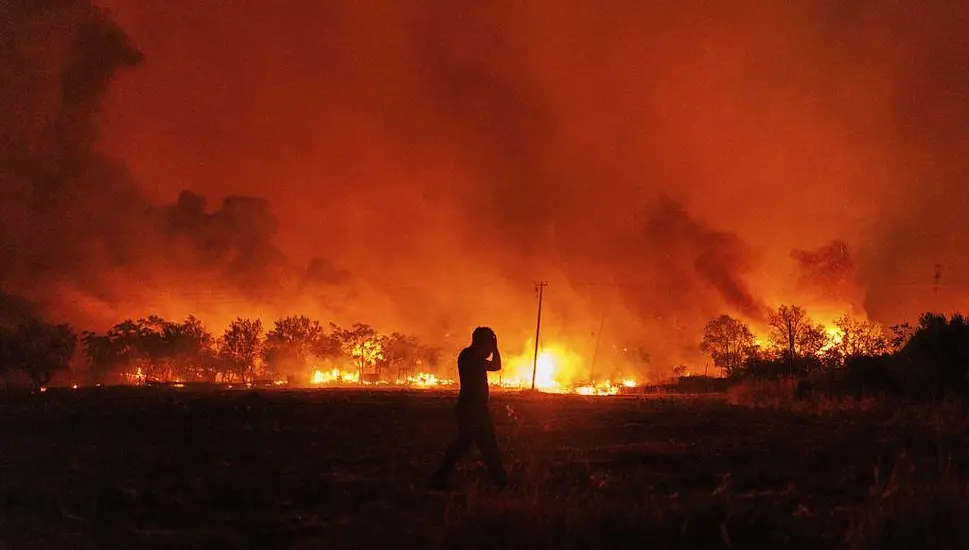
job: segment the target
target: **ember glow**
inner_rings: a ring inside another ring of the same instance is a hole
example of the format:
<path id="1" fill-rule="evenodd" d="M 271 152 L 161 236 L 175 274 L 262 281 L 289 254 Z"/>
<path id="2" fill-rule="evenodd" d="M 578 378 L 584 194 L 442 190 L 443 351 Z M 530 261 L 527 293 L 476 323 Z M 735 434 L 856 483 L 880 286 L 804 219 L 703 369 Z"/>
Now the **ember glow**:
<path id="1" fill-rule="evenodd" d="M 619 394 L 625 390 L 629 390 L 637 387 L 637 383 L 633 380 L 625 379 L 615 383 L 609 380 L 597 383 L 593 383 L 577 386 L 573 388 L 574 392 L 581 395 L 615 395 Z"/>
<path id="2" fill-rule="evenodd" d="M 556 356 L 548 351 L 544 351 L 538 356 L 536 364 L 535 384 L 536 388 L 547 390 L 560 388 L 561 384 L 555 379 L 561 376 L 562 369 Z"/>
<path id="3" fill-rule="evenodd" d="M 572 370 L 575 365 L 570 356 L 566 354 L 559 348 L 554 349 L 546 348 L 540 351 L 536 363 L 533 354 L 526 353 L 504 360 L 504 369 L 499 373 L 493 372 L 489 374 L 489 382 L 493 385 L 508 388 L 516 388 L 520 389 L 531 388 L 532 384 L 533 366 L 535 371 L 535 388 L 542 391 L 555 393 L 563 391 L 571 379 Z"/>
<path id="4" fill-rule="evenodd" d="M 351 352 L 351 357 L 360 364 L 366 366 L 370 366 L 375 364 L 379 361 L 383 359 L 383 350 L 379 343 L 372 340 L 368 340 L 355 346 Z"/>
<path id="5" fill-rule="evenodd" d="M 368 384 L 367 382 L 362 382 L 358 372 L 351 370 L 342 370 L 338 368 L 323 370 L 315 369 L 309 383 L 314 386 L 350 386 Z M 432 373 L 419 372 L 402 379 L 395 380 L 394 384 L 402 386 L 411 386 L 417 388 L 444 388 L 456 385 L 453 379 L 441 377 Z M 369 384 L 386 384 L 389 382 L 381 380 Z"/>
<path id="6" fill-rule="evenodd" d="M 620 393 L 624 390 L 636 387 L 635 383 L 629 380 L 624 380 L 617 384 L 607 380 L 603 382 L 578 386 L 574 388 L 574 392 L 583 395 L 593 396 L 604 395 L 616 395 Z"/>
<path id="7" fill-rule="evenodd" d="M 130 372 L 124 374 L 124 377 L 129 383 L 137 385 L 144 385 L 147 381 L 147 377 L 145 373 L 141 367 L 137 367 L 134 371 Z"/>
<path id="8" fill-rule="evenodd" d="M 825 329 L 825 332 L 831 344 L 834 345 L 840 344 L 843 340 L 844 334 L 841 329 L 836 327 L 830 326 Z"/>
<path id="9" fill-rule="evenodd" d="M 826 340 L 825 344 L 820 348 L 820 352 L 823 353 L 835 348 L 842 342 L 844 334 L 841 330 L 833 326 L 826 326 L 824 334 L 825 334 Z"/>
<path id="10" fill-rule="evenodd" d="M 542 350 L 538 357 L 536 384 L 536 390 L 547 393 L 572 393 L 584 395 L 616 395 L 637 387 L 637 382 L 631 378 L 601 381 L 593 383 L 583 383 L 577 382 L 583 374 L 582 358 L 560 346 L 552 346 Z M 308 378 L 310 385 L 318 387 L 348 387 L 379 384 L 421 389 L 457 390 L 458 384 L 455 379 L 435 373 L 419 371 L 401 378 L 372 381 L 361 380 L 358 372 L 352 368 L 316 368 Z M 508 390 L 522 390 L 531 388 L 532 356 L 526 353 L 505 360 L 505 368 L 500 372 L 489 372 L 489 383 L 496 388 Z"/>
<path id="11" fill-rule="evenodd" d="M 435 374 L 421 372 L 408 377 L 403 381 L 403 384 L 413 386 L 419 388 L 428 388 L 447 387 L 455 385 L 455 381 L 450 379 L 437 377 Z"/>
<path id="12" fill-rule="evenodd" d="M 588 367 L 582 357 L 568 350 L 563 346 L 545 347 L 539 354 L 536 362 L 535 390 L 547 393 L 574 393 L 582 395 L 615 395 L 638 386 L 634 379 L 621 379 L 615 382 L 608 380 L 596 382 L 580 382 L 584 378 L 588 378 Z M 530 389 L 534 356 L 526 353 L 508 360 L 503 373 L 489 373 L 490 383 L 494 386 L 509 389 Z"/>
<path id="13" fill-rule="evenodd" d="M 309 382 L 313 385 L 355 384 L 359 384 L 361 381 L 360 376 L 358 371 L 346 370 L 342 370 L 338 368 L 334 368 L 323 371 L 315 369 Z"/>

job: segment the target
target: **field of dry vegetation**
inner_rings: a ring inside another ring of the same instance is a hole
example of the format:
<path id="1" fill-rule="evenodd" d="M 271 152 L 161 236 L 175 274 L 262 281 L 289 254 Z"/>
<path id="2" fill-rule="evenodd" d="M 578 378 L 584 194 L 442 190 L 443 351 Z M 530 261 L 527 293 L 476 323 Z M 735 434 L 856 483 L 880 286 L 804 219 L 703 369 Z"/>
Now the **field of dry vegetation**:
<path id="1" fill-rule="evenodd" d="M 878 406 L 824 407 L 820 410 L 751 406 L 735 397 L 691 396 L 583 397 L 571 395 L 495 394 L 492 407 L 502 447 L 515 487 L 501 491 L 491 488 L 475 453 L 461 465 L 452 493 L 433 493 L 423 487 L 453 432 L 453 393 L 345 390 L 196 392 L 176 389 L 98 388 L 0 395 L 0 496 L 0 548 L 356 548 L 377 546 L 423 548 L 857 548 L 969 548 L 969 471 L 966 418 L 956 407 L 904 411 Z"/>

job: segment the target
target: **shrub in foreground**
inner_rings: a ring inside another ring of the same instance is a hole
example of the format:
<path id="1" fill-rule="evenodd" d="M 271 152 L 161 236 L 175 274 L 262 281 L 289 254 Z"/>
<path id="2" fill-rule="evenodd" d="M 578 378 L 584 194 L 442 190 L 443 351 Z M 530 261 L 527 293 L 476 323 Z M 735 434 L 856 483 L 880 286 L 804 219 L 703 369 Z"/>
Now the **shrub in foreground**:
<path id="1" fill-rule="evenodd" d="M 883 550 L 918 548 L 949 549 L 969 548 L 969 486 L 957 477 L 947 468 L 941 473 L 929 479 L 919 479 L 914 468 L 902 461 L 885 483 L 875 482 L 869 506 L 861 512 L 846 537 L 847 547 L 860 550 L 876 549 Z"/>

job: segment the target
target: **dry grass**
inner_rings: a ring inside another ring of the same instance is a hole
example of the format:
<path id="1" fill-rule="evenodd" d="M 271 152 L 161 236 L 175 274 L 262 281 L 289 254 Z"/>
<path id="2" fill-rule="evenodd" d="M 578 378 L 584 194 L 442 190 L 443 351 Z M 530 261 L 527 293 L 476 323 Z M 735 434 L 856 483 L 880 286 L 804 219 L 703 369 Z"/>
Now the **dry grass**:
<path id="1" fill-rule="evenodd" d="M 854 508 L 852 519 L 845 537 L 845 547 L 859 550 L 924 548 L 953 549 L 969 549 L 969 468 L 964 462 L 955 468 L 951 454 L 942 459 L 940 448 L 946 445 L 958 445 L 969 433 L 969 412 L 964 404 L 952 402 L 914 406 L 902 406 L 872 397 L 859 398 L 818 393 L 798 396 L 796 388 L 790 381 L 747 380 L 732 386 L 728 392 L 728 403 L 755 409 L 769 409 L 816 416 L 837 415 L 857 418 L 864 416 L 875 417 L 879 424 L 900 433 L 909 430 L 922 430 L 935 439 L 938 446 L 936 461 L 927 460 L 926 454 L 901 453 L 888 476 L 882 476 L 878 467 L 874 468 L 874 481 L 870 489 L 868 503 Z"/>
<path id="2" fill-rule="evenodd" d="M 924 420 L 948 423 L 956 413 L 898 418 L 876 409 L 862 415 L 821 415 L 728 405 L 725 400 L 698 396 L 587 398 L 504 393 L 494 395 L 493 410 L 500 443 L 515 486 L 508 491 L 493 490 L 475 453 L 461 464 L 455 478 L 456 491 L 445 494 L 429 492 L 422 488 L 453 431 L 453 395 L 432 392 L 280 391 L 280 392 L 190 392 L 170 389 L 53 392 L 0 402 L 0 433 L 4 434 L 5 453 L 0 461 L 0 548 L 873 548 L 904 531 L 945 548 L 962 541 L 953 518 L 965 506 L 966 434 L 929 428 Z M 889 479 L 879 477 L 873 466 L 893 463 L 902 452 L 919 476 L 904 477 L 902 465 Z M 944 502 L 936 520 L 931 503 Z M 936 522 L 931 533 L 917 522 Z M 909 514 L 916 523 L 902 526 Z"/>
<path id="3" fill-rule="evenodd" d="M 790 380 L 764 380 L 752 379 L 738 382 L 729 388 L 727 394 L 727 399 L 730 404 L 758 408 L 790 409 L 796 400 L 796 388 Z"/>
<path id="4" fill-rule="evenodd" d="M 645 547 L 662 549 L 669 548 L 724 548 L 730 546 L 731 536 L 726 526 L 727 512 L 722 500 L 707 496 L 688 502 L 676 495 L 644 495 L 634 500 L 618 499 L 602 494 L 587 494 L 570 499 L 557 499 L 535 494 L 523 497 L 517 495 L 489 496 L 478 494 L 449 507 L 448 527 L 442 541 L 445 548 L 618 548 Z"/>
<path id="5" fill-rule="evenodd" d="M 727 400 L 730 404 L 748 407 L 784 410 L 802 413 L 819 415 L 849 413 L 865 413 L 889 405 L 871 396 L 858 397 L 828 394 L 815 391 L 802 391 L 800 396 L 796 383 L 786 380 L 754 380 L 742 380 L 734 384 L 727 390 Z"/>
<path id="6" fill-rule="evenodd" d="M 846 537 L 846 547 L 859 550 L 885 550 L 919 548 L 948 549 L 969 549 L 969 487 L 964 478 L 954 473 L 950 458 L 940 469 L 933 468 L 928 476 L 919 476 L 918 467 L 903 454 L 886 480 L 877 479 L 872 488 L 870 504 L 859 512 Z"/>

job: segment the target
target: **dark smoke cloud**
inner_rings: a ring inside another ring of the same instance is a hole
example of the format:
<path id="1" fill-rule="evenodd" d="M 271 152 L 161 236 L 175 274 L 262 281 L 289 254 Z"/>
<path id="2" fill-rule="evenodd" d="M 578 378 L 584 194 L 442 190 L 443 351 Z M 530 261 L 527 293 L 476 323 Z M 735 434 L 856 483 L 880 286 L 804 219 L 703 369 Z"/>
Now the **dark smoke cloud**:
<path id="1" fill-rule="evenodd" d="M 40 313 L 36 309 L 35 305 L 19 297 L 0 292 L 0 325 L 5 325 L 14 324 L 36 316 Z"/>
<path id="2" fill-rule="evenodd" d="M 163 232 L 174 241 L 181 243 L 184 254 L 175 263 L 192 270 L 215 271 L 219 278 L 230 284 L 251 292 L 259 292 L 263 282 L 278 278 L 270 271 L 286 265 L 286 258 L 271 242 L 277 230 L 278 222 L 265 199 L 248 197 L 230 196 L 225 198 L 220 208 L 212 213 L 207 212 L 205 198 L 190 191 L 182 191 L 175 205 L 166 208 L 163 213 L 162 224 Z"/>
<path id="3" fill-rule="evenodd" d="M 7 260 L 0 269 L 5 317 L 41 311 L 83 324 L 113 322 L 121 316 L 146 314 L 149 294 L 160 292 L 176 301 L 214 291 L 236 303 L 274 303 L 281 292 L 296 295 L 301 289 L 318 290 L 347 275 L 320 258 L 313 261 L 308 269 L 293 265 L 273 243 L 278 223 L 266 199 L 229 195 L 215 212 L 207 212 L 205 197 L 186 190 L 173 205 L 156 206 L 142 192 L 123 164 L 98 151 L 98 114 L 107 88 L 119 71 L 137 66 L 144 59 L 122 30 L 100 11 L 84 2 L 50 1 L 5 4 L 0 33 L 4 40 L 0 62 L 7 101 L 3 101 L 2 168 L 4 225 L 1 239 Z"/>
<path id="4" fill-rule="evenodd" d="M 91 148 L 97 133 L 96 115 L 101 97 L 116 70 L 137 65 L 142 55 L 128 45 L 124 33 L 90 5 L 79 2 L 41 1 L 5 3 L 0 16 L 0 87 L 6 97 L 0 103 L 0 177 L 2 181 L 3 232 L 0 240 L 6 258 L 0 277 L 7 292 L 22 293 L 24 299 L 57 306 L 56 285 L 68 277 L 95 293 L 104 291 L 100 268 L 126 261 L 150 206 L 140 195 L 123 166 Z"/>
<path id="5" fill-rule="evenodd" d="M 735 234 L 711 229 L 691 217 L 680 204 L 665 196 L 654 201 L 646 210 L 643 230 L 646 245 L 644 252 L 660 260 L 656 271 L 664 275 L 684 301 L 705 301 L 697 298 L 713 290 L 725 307 L 753 320 L 762 320 L 767 307 L 757 299 L 742 278 L 752 268 L 752 253 L 747 245 Z"/>

